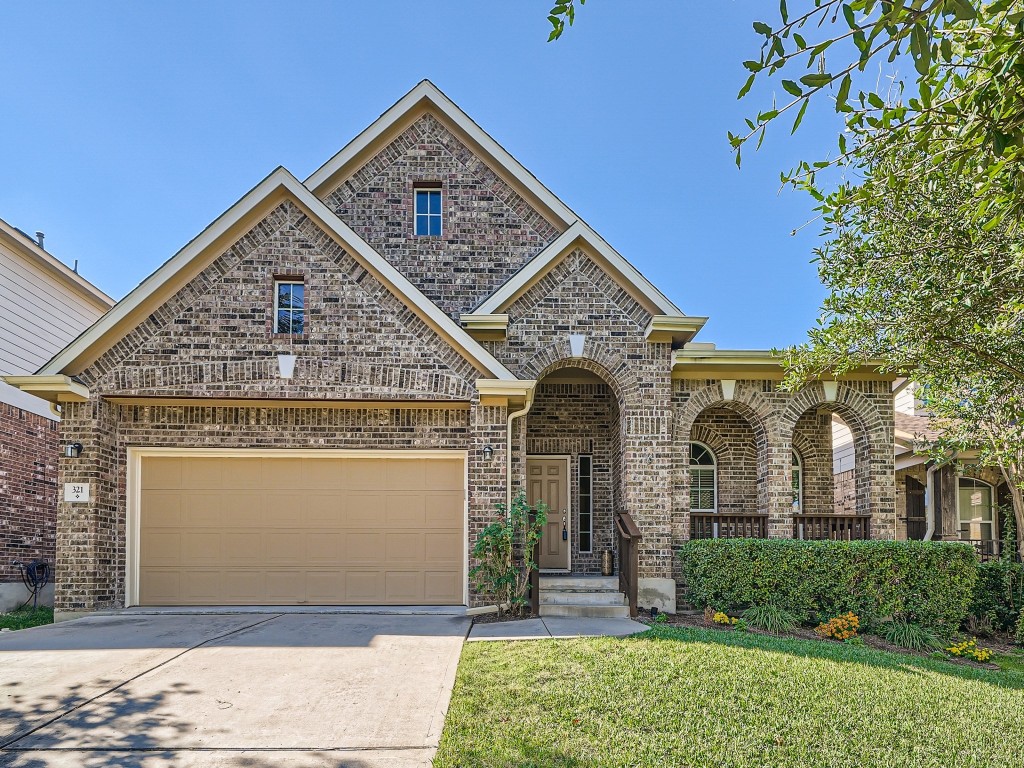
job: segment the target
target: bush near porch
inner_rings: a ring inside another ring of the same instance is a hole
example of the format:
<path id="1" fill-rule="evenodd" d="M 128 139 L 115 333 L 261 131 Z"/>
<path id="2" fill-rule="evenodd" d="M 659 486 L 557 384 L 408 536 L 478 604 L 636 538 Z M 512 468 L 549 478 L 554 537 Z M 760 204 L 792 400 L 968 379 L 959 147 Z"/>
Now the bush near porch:
<path id="1" fill-rule="evenodd" d="M 815 541 L 752 539 L 689 540 L 680 551 L 688 599 L 696 606 L 734 612 L 754 606 L 772 604 L 797 617 L 799 621 L 816 623 L 853 611 L 868 628 L 893 618 L 913 623 L 947 637 L 957 630 L 967 615 L 978 576 L 977 558 L 971 547 L 956 543 L 908 541 Z"/>

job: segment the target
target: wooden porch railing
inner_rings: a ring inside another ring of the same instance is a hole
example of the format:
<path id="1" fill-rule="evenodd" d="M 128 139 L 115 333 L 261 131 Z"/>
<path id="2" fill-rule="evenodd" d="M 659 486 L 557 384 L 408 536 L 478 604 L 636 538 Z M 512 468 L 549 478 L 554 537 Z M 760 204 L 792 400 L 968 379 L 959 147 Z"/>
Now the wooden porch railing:
<path id="1" fill-rule="evenodd" d="M 618 512 L 615 517 L 617 536 L 619 567 L 619 588 L 626 596 L 628 601 L 630 616 L 635 619 L 638 614 L 638 593 L 639 547 L 642 536 L 631 516 L 626 512 Z"/>
<path id="2" fill-rule="evenodd" d="M 690 539 L 742 538 L 767 538 L 767 522 L 768 518 L 766 514 L 746 514 L 724 513 L 690 512 Z"/>
<path id="3" fill-rule="evenodd" d="M 870 540 L 870 516 L 864 515 L 842 515 L 838 514 L 812 515 L 797 514 L 793 516 L 793 538 L 809 540 Z"/>
<path id="4" fill-rule="evenodd" d="M 985 562 L 998 559 L 1001 556 L 1003 548 L 1003 542 L 999 540 L 971 539 L 964 539 L 963 541 L 972 545 L 975 549 L 981 561 Z"/>

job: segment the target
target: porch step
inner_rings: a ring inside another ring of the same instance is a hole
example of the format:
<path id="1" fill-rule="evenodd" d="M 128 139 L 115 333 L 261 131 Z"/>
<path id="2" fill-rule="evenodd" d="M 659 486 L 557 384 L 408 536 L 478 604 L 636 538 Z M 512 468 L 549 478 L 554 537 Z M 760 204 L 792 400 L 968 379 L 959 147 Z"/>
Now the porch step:
<path id="1" fill-rule="evenodd" d="M 550 589 L 569 591 L 584 591 L 605 590 L 618 591 L 619 580 L 617 576 L 608 577 L 592 575 L 556 575 L 540 574 L 539 581 L 541 590 Z"/>
<path id="2" fill-rule="evenodd" d="M 629 617 L 629 610 L 625 595 L 618 590 L 618 577 L 559 575 L 540 575 L 539 611 L 541 616 L 580 617 L 596 618 Z"/>
<path id="3" fill-rule="evenodd" d="M 576 604 L 581 605 L 623 605 L 625 601 L 625 596 L 617 590 L 584 591 L 572 590 L 558 590 L 546 589 L 542 587 L 540 593 L 540 605 L 547 605 L 557 604 L 568 605 Z"/>
<path id="4" fill-rule="evenodd" d="M 629 608 L 625 605 L 614 606 L 608 605 L 579 605 L 541 604 L 540 609 L 540 616 L 587 618 L 629 618 Z"/>

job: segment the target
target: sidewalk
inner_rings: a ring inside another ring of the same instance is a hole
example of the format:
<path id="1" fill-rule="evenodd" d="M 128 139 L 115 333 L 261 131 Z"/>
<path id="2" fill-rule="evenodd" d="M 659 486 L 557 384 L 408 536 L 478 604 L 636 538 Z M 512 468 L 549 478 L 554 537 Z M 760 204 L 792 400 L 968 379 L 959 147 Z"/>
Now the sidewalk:
<path id="1" fill-rule="evenodd" d="M 540 617 L 530 619 L 478 624 L 472 626 L 467 641 L 498 641 L 607 636 L 623 637 L 648 630 L 647 625 L 625 618 L 586 618 Z"/>

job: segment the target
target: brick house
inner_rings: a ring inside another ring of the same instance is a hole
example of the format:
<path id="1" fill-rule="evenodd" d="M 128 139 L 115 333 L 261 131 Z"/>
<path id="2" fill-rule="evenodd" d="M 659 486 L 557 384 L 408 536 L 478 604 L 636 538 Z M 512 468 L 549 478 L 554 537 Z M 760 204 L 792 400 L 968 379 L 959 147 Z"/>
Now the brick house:
<path id="1" fill-rule="evenodd" d="M 521 487 L 553 509 L 540 554 L 545 572 L 598 575 L 602 552 L 634 544 L 640 605 L 674 609 L 678 590 L 676 547 L 690 536 L 895 536 L 891 378 L 867 369 L 790 394 L 780 391 L 781 368 L 767 351 L 725 351 L 693 341 L 707 318 L 686 315 L 433 85 L 424 80 L 303 183 L 279 167 L 23 386 L 67 405 L 60 440 L 82 443 L 81 457 L 61 460 L 61 482 L 81 485 L 82 500 L 62 499 L 59 513 L 57 606 L 62 617 L 117 606 L 168 604 L 478 604 L 467 577 L 469 549 L 496 509 Z M 858 478 L 854 513 L 835 516 L 832 503 L 831 412 L 838 412 L 855 430 Z"/>
<path id="2" fill-rule="evenodd" d="M 52 567 L 55 559 L 58 432 L 59 414 L 45 402 L 0 380 L 0 613 L 17 607 L 29 596 L 16 563 L 42 559 Z M 36 370 L 111 307 L 113 300 L 43 249 L 41 232 L 34 239 L 0 219 L 0 375 L 24 375 Z M 52 601 L 52 583 L 42 594 L 43 601 Z"/>
<path id="3" fill-rule="evenodd" d="M 926 406 L 918 397 L 919 384 L 911 380 L 902 378 L 894 381 L 894 463 L 897 499 L 897 524 L 896 535 L 898 539 L 966 541 L 974 546 L 983 560 L 999 556 L 1003 549 L 1004 525 L 1013 518 L 1012 502 L 1008 485 L 998 468 L 979 465 L 977 451 L 964 451 L 947 461 L 937 462 L 928 452 L 928 446 L 940 437 Z M 837 509 L 843 511 L 855 496 L 853 484 L 853 439 L 849 428 L 837 418 L 833 426 Z"/>

